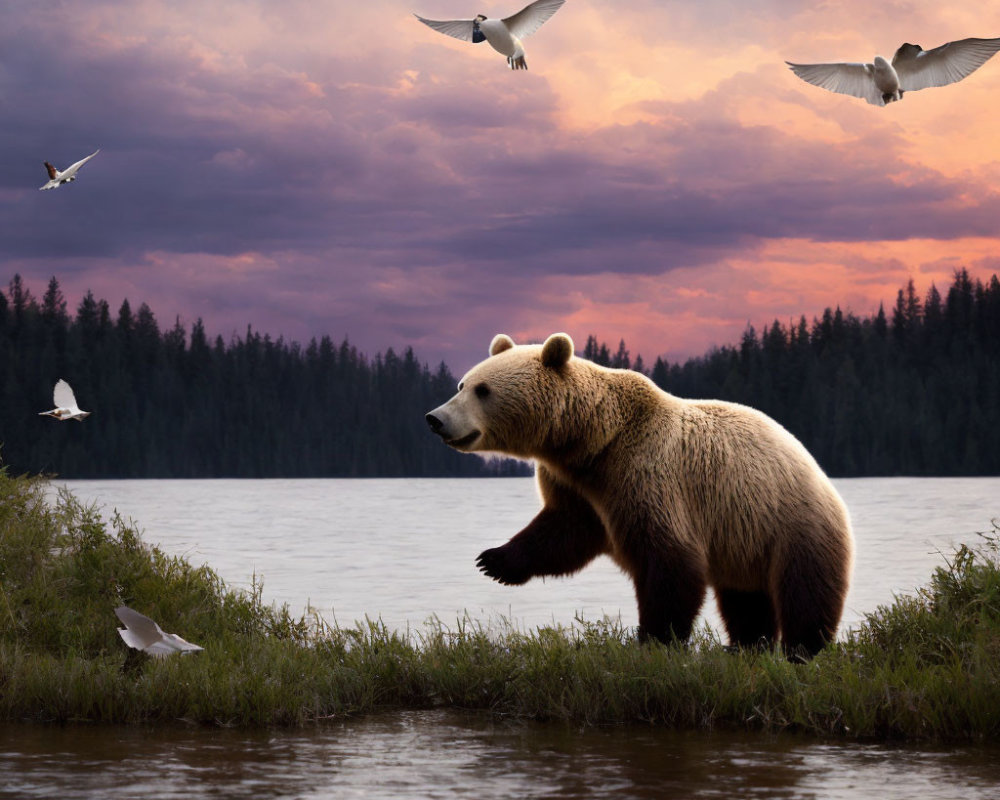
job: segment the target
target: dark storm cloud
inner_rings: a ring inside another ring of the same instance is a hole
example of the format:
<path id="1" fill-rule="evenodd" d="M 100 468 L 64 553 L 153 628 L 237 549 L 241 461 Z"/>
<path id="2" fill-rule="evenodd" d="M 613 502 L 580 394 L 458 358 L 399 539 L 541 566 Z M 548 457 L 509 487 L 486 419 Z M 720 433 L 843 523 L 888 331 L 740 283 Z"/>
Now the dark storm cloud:
<path id="1" fill-rule="evenodd" d="M 5 162 L 0 184 L 8 189 L 0 231 L 5 255 L 38 257 L 127 255 L 149 250 L 222 253 L 296 246 L 320 246 L 316 232 L 336 227 L 338 199 L 329 189 L 352 179 L 364 157 L 360 142 L 330 126 L 322 132 L 281 120 L 278 125 L 262 125 L 253 115 L 279 114 L 302 101 L 303 89 L 284 76 L 253 75 L 244 81 L 199 73 L 183 55 L 142 47 L 93 57 L 81 48 L 63 48 L 14 36 L 9 30 L 0 40 L 5 65 L 4 124 L 0 139 Z M 42 195 L 34 190 L 46 179 L 41 160 L 51 160 L 61 168 L 99 146 L 103 152 L 82 170 L 75 185 Z M 294 137 L 280 137 L 284 123 L 293 127 Z"/>
<path id="2" fill-rule="evenodd" d="M 428 254 L 443 253 L 472 262 L 510 261 L 513 272 L 557 270 L 572 273 L 602 272 L 610 268 L 608 253 L 625 253 L 627 271 L 653 273 L 718 257 L 719 248 L 761 239 L 804 238 L 819 241 L 857 242 L 927 237 L 943 239 L 994 234 L 1000 195 L 988 191 L 971 201 L 967 195 L 968 186 L 926 169 L 903 168 L 895 152 L 885 153 L 887 165 L 878 164 L 871 145 L 861 141 L 836 147 L 797 140 L 771 128 L 745 128 L 727 121 L 705 120 L 668 127 L 656 137 L 670 143 L 660 148 L 645 135 L 636 136 L 633 159 L 627 164 L 603 163 L 588 153 L 586 141 L 575 154 L 559 150 L 526 158 L 513 155 L 501 160 L 478 162 L 466 172 L 473 185 L 491 186 L 492 196 L 450 213 L 457 229 L 435 228 L 421 244 Z M 645 243 L 660 247 L 644 261 L 628 259 L 626 255 Z M 618 131 L 618 143 L 629 144 L 630 131 Z"/>

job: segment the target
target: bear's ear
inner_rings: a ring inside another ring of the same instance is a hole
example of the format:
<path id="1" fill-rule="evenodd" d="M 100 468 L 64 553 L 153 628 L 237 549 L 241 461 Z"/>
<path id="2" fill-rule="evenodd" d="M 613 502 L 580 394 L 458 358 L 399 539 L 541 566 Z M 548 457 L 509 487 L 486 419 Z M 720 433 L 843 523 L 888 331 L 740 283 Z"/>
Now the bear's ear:
<path id="1" fill-rule="evenodd" d="M 510 337 L 505 334 L 497 334 L 492 341 L 489 350 L 489 355 L 494 356 L 515 346 L 515 344 L 511 337 Z"/>
<path id="2" fill-rule="evenodd" d="M 542 348 L 542 362 L 544 366 L 554 368 L 560 367 L 567 363 L 574 353 L 574 343 L 567 333 L 556 333 L 548 337 Z"/>

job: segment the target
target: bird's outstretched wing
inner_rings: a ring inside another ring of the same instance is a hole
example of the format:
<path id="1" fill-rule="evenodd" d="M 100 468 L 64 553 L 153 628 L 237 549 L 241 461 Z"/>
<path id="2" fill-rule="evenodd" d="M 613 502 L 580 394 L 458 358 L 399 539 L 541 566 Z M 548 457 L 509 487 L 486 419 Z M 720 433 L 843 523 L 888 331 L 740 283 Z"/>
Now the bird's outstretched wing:
<path id="1" fill-rule="evenodd" d="M 458 39 L 471 42 L 473 41 L 474 27 L 474 20 L 455 20 L 445 21 L 429 20 L 414 14 L 417 19 L 435 30 Z"/>
<path id="2" fill-rule="evenodd" d="M 56 408 L 73 408 L 77 406 L 77 402 L 73 391 L 69 384 L 64 380 L 60 379 L 55 385 L 53 394 L 54 402 Z"/>
<path id="3" fill-rule="evenodd" d="M 127 628 L 119 630 L 122 639 L 131 647 L 143 650 L 161 641 L 164 633 L 153 620 L 124 605 L 115 609 L 115 613 Z"/>
<path id="4" fill-rule="evenodd" d="M 1000 38 L 986 39 L 968 38 L 962 40 L 950 42 L 928 51 L 923 50 L 916 45 L 904 44 L 895 53 L 892 64 L 898 75 L 901 88 L 905 91 L 914 91 L 926 88 L 944 86 L 962 80 L 976 70 L 1000 50 Z"/>
<path id="5" fill-rule="evenodd" d="M 118 630 L 123 641 L 130 646 L 156 656 L 165 656 L 173 653 L 201 651 L 202 647 L 189 642 L 177 635 L 164 632 L 155 621 L 126 606 L 115 608 L 115 613 L 126 627 Z"/>
<path id="6" fill-rule="evenodd" d="M 536 0 L 515 14 L 502 20 L 510 31 L 516 38 L 523 39 L 533 34 L 564 4 L 565 0 Z"/>
<path id="7" fill-rule="evenodd" d="M 101 151 L 99 150 L 86 157 L 68 167 L 65 173 L 68 175 L 75 175 L 76 171 Z"/>
<path id="8" fill-rule="evenodd" d="M 161 656 L 169 655 L 178 652 L 193 652 L 202 651 L 204 648 L 189 642 L 177 635 L 165 633 L 162 641 L 153 644 L 145 650 L 152 655 Z"/>
<path id="9" fill-rule="evenodd" d="M 864 99 L 872 105 L 884 106 L 884 102 L 872 76 L 874 68 L 873 64 L 850 63 L 796 64 L 786 61 L 791 70 L 804 81 L 828 90 Z"/>

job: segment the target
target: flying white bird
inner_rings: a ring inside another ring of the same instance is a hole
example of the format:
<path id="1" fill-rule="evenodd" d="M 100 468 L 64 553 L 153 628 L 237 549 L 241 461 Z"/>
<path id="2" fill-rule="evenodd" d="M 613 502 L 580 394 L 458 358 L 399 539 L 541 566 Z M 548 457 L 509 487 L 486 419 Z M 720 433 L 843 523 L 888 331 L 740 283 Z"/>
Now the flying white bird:
<path id="1" fill-rule="evenodd" d="M 39 412 L 39 415 L 50 416 L 60 420 L 76 419 L 74 420 L 81 421 L 93 412 L 83 411 L 78 407 L 73 390 L 65 380 L 60 379 L 55 385 L 53 395 L 55 408 L 49 411 Z"/>
<path id="2" fill-rule="evenodd" d="M 120 636 L 128 646 L 158 657 L 164 657 L 177 652 L 192 652 L 204 650 L 200 646 L 193 644 L 174 634 L 166 633 L 151 619 L 126 606 L 115 608 L 115 613 L 126 627 L 118 629 Z"/>
<path id="3" fill-rule="evenodd" d="M 47 190 L 56 188 L 66 183 L 76 180 L 76 174 L 81 167 L 100 152 L 100 149 L 85 158 L 73 164 L 65 170 L 61 172 L 56 169 L 52 164 L 46 161 L 44 163 L 50 179 L 40 190 Z"/>
<path id="4" fill-rule="evenodd" d="M 438 31 L 458 39 L 475 43 L 486 41 L 498 52 L 506 56 L 511 70 L 527 69 L 524 50 L 521 40 L 535 33 L 563 4 L 566 0 L 535 0 L 520 11 L 509 17 L 501 19 L 490 19 L 480 13 L 474 19 L 443 21 L 431 20 L 415 15 L 423 23 Z"/>
<path id="5" fill-rule="evenodd" d="M 906 43 L 898 48 L 889 64 L 882 56 L 875 56 L 873 63 L 846 63 L 800 64 L 786 62 L 794 73 L 806 82 L 828 90 L 865 99 L 871 105 L 882 106 L 901 99 L 904 92 L 948 85 L 960 81 L 976 70 L 1000 50 L 1000 38 L 986 39 L 969 38 L 944 44 L 927 52 L 918 45 Z"/>

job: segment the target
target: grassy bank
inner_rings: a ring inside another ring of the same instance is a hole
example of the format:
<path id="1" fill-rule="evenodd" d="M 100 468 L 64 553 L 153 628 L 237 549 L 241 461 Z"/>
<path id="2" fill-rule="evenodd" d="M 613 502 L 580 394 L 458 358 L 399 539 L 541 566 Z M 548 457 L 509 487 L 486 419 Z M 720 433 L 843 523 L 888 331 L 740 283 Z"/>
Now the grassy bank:
<path id="1" fill-rule="evenodd" d="M 567 720 L 583 724 L 649 723 L 688 728 L 792 729 L 853 738 L 982 740 L 1000 736 L 1000 566 L 996 538 L 986 538 L 978 549 L 961 548 L 918 595 L 876 610 L 857 631 L 804 666 L 771 654 L 730 654 L 706 635 L 687 648 L 637 645 L 631 632 L 601 622 L 577 632 L 543 629 L 532 632 L 485 630 L 472 621 L 434 627 L 403 637 L 373 623 L 358 629 L 331 629 L 322 622 L 263 604 L 259 588 L 247 593 L 228 589 L 210 569 L 167 556 L 143 543 L 133 525 L 119 518 L 107 522 L 68 494 L 47 504 L 43 481 L 0 474 L 0 719 L 51 721 L 86 720 L 132 723 L 181 720 L 218 725 L 305 724 L 331 717 L 397 708 L 457 707 L 522 718 Z M 201 654 L 157 660 L 132 658 L 118 636 L 114 607 L 128 604 L 206 649 Z"/>

